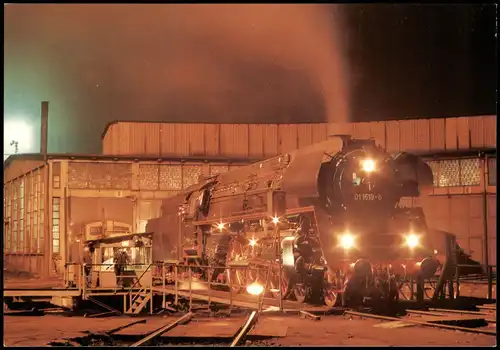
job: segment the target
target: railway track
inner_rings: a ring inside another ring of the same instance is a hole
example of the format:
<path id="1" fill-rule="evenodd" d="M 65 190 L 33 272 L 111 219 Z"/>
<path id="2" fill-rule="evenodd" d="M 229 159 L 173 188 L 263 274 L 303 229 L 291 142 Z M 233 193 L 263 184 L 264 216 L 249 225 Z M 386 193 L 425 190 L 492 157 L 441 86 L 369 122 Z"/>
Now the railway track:
<path id="1" fill-rule="evenodd" d="M 261 341 L 269 338 L 285 336 L 269 329 L 268 323 L 256 327 L 259 315 L 258 311 L 253 311 L 246 317 L 209 318 L 194 312 L 189 312 L 181 316 L 174 316 L 137 320 L 109 331 L 89 334 L 83 337 L 68 339 L 51 343 L 50 345 L 59 346 L 63 345 L 84 346 L 119 345 L 133 347 L 146 346 L 219 344 L 234 347 L 244 344 L 248 341 Z"/>
<path id="2" fill-rule="evenodd" d="M 276 323 L 276 317 L 265 318 L 271 314 L 265 311 L 259 312 L 254 310 L 244 316 L 234 314 L 230 317 L 208 317 L 204 314 L 197 311 L 188 312 L 182 315 L 177 314 L 166 317 L 152 317 L 148 319 L 135 320 L 129 323 L 104 332 L 90 334 L 79 339 L 74 338 L 62 343 L 53 343 L 52 345 L 67 345 L 80 346 L 107 345 L 136 347 L 141 346 L 198 345 L 221 345 L 233 347 L 244 345 L 272 345 L 272 339 L 283 338 L 287 336 L 287 326 Z M 374 326 L 383 328 L 420 327 L 427 327 L 492 336 L 496 336 L 496 307 L 483 305 L 478 307 L 479 311 L 431 308 L 427 310 L 419 310 L 407 309 L 404 316 L 394 317 L 350 310 L 344 310 L 340 314 L 357 319 L 377 319 L 383 322 Z M 285 323 L 290 319 L 308 319 L 300 322 L 336 322 L 339 316 L 323 316 L 325 312 L 319 311 L 287 310 L 278 317 Z M 259 320 L 260 315 L 265 316 Z"/>
<path id="3" fill-rule="evenodd" d="M 477 307 L 482 311 L 475 311 L 452 309 L 429 308 L 429 311 L 407 309 L 405 316 L 396 317 L 380 315 L 372 313 L 361 312 L 350 310 L 345 310 L 344 314 L 356 317 L 378 319 L 386 322 L 386 327 L 402 327 L 414 325 L 426 327 L 438 328 L 463 332 L 488 335 L 496 337 L 496 306 L 482 305 Z"/>

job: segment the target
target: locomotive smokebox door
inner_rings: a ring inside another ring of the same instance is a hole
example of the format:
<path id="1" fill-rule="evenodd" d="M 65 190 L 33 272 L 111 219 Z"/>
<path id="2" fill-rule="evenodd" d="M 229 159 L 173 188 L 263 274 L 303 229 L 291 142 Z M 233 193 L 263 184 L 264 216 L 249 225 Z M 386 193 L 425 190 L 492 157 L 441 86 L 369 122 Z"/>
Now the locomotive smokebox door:
<path id="1" fill-rule="evenodd" d="M 284 192 L 280 191 L 269 191 L 267 200 L 268 206 L 268 215 L 272 217 L 276 216 L 279 217 L 285 215 L 286 211 L 286 197 Z"/>

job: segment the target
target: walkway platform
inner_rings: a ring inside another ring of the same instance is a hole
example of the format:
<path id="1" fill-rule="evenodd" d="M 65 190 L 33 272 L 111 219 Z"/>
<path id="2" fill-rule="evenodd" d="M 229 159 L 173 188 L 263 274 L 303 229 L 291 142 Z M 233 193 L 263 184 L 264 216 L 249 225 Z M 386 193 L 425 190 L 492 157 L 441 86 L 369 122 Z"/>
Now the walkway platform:
<path id="1" fill-rule="evenodd" d="M 48 289 L 4 289 L 3 294 L 4 298 L 7 297 L 76 297 L 81 295 L 81 290 L 75 289 L 57 289 L 52 288 Z"/>
<path id="2" fill-rule="evenodd" d="M 212 290 L 195 290 L 191 292 L 188 290 L 178 290 L 177 295 L 188 298 L 191 297 L 195 300 L 200 300 L 207 301 L 229 305 L 245 308 L 257 310 L 259 306 L 258 303 L 259 297 L 246 294 L 234 294 L 232 295 L 228 292 Z M 318 307 L 292 301 L 283 301 L 283 306 L 284 310 L 303 310 L 305 311 L 312 308 L 318 311 Z M 153 287 L 153 294 L 167 294 L 174 295 L 176 294 L 175 287 L 171 286 L 164 287 Z M 263 306 L 267 308 L 272 307 L 279 308 L 279 300 L 272 298 L 264 298 L 263 302 Z M 326 311 L 331 308 L 325 306 L 322 310 Z"/>

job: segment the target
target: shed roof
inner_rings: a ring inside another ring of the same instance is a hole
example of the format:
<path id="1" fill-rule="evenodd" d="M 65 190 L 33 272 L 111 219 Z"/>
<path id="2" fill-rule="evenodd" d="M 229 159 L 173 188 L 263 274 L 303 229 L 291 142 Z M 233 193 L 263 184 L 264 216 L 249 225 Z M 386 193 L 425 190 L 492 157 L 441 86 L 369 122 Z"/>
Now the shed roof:
<path id="1" fill-rule="evenodd" d="M 235 124 L 260 125 L 264 125 L 261 123 L 214 123 L 209 121 L 199 122 L 175 122 L 152 120 L 114 120 L 108 123 L 107 123 L 100 138 L 104 139 L 110 127 L 115 124 L 124 123 L 155 123 L 178 124 L 211 124 L 226 125 Z M 445 119 L 465 117 L 464 116 L 449 116 L 445 117 L 441 116 L 433 116 L 431 117 L 411 117 L 398 119 L 392 118 L 385 120 L 368 121 L 364 121 L 352 122 L 352 124 L 356 124 L 362 122 L 374 122 L 394 120 L 401 120 L 424 119 L 430 119 L 447 118 Z M 304 124 L 324 124 L 329 122 L 325 121 L 324 123 L 306 123 L 308 122 L 300 123 L 291 123 L 291 124 L 295 125 Z M 289 125 L 290 123 L 267 123 L 268 124 L 278 125 L 282 124 Z M 466 117 L 481 117 L 485 115 L 471 115 Z"/>
<path id="2" fill-rule="evenodd" d="M 197 162 L 213 162 L 236 163 L 243 163 L 247 164 L 250 161 L 258 161 L 262 159 L 242 158 L 231 158 L 223 157 L 191 156 L 156 157 L 152 156 L 136 155 L 113 155 L 91 154 L 80 154 L 58 153 L 52 153 L 47 155 L 47 159 L 54 159 L 58 160 L 69 159 L 101 161 L 109 160 L 118 161 L 134 161 L 139 162 L 139 161 L 178 162 L 188 161 Z M 24 160 L 35 160 L 44 161 L 44 156 L 39 153 L 26 153 L 24 154 L 14 154 L 9 156 L 4 162 L 4 169 L 11 165 L 13 161 Z"/>

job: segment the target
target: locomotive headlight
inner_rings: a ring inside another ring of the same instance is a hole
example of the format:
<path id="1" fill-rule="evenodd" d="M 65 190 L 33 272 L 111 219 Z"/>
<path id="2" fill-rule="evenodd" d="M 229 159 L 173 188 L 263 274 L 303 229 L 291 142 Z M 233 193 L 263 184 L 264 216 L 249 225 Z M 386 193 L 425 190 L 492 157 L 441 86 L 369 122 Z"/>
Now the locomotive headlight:
<path id="1" fill-rule="evenodd" d="M 354 245 L 355 240 L 353 235 L 347 233 L 345 234 L 344 234 L 339 237 L 340 239 L 340 246 L 346 250 L 350 249 L 355 246 Z"/>
<path id="2" fill-rule="evenodd" d="M 376 167 L 375 161 L 372 159 L 365 159 L 361 162 L 361 166 L 362 170 L 368 173 L 370 173 L 374 171 Z"/>
<path id="3" fill-rule="evenodd" d="M 414 248 L 418 246 L 420 242 L 420 237 L 414 234 L 410 234 L 406 237 L 405 242 L 406 240 L 406 245 L 410 248 Z"/>

